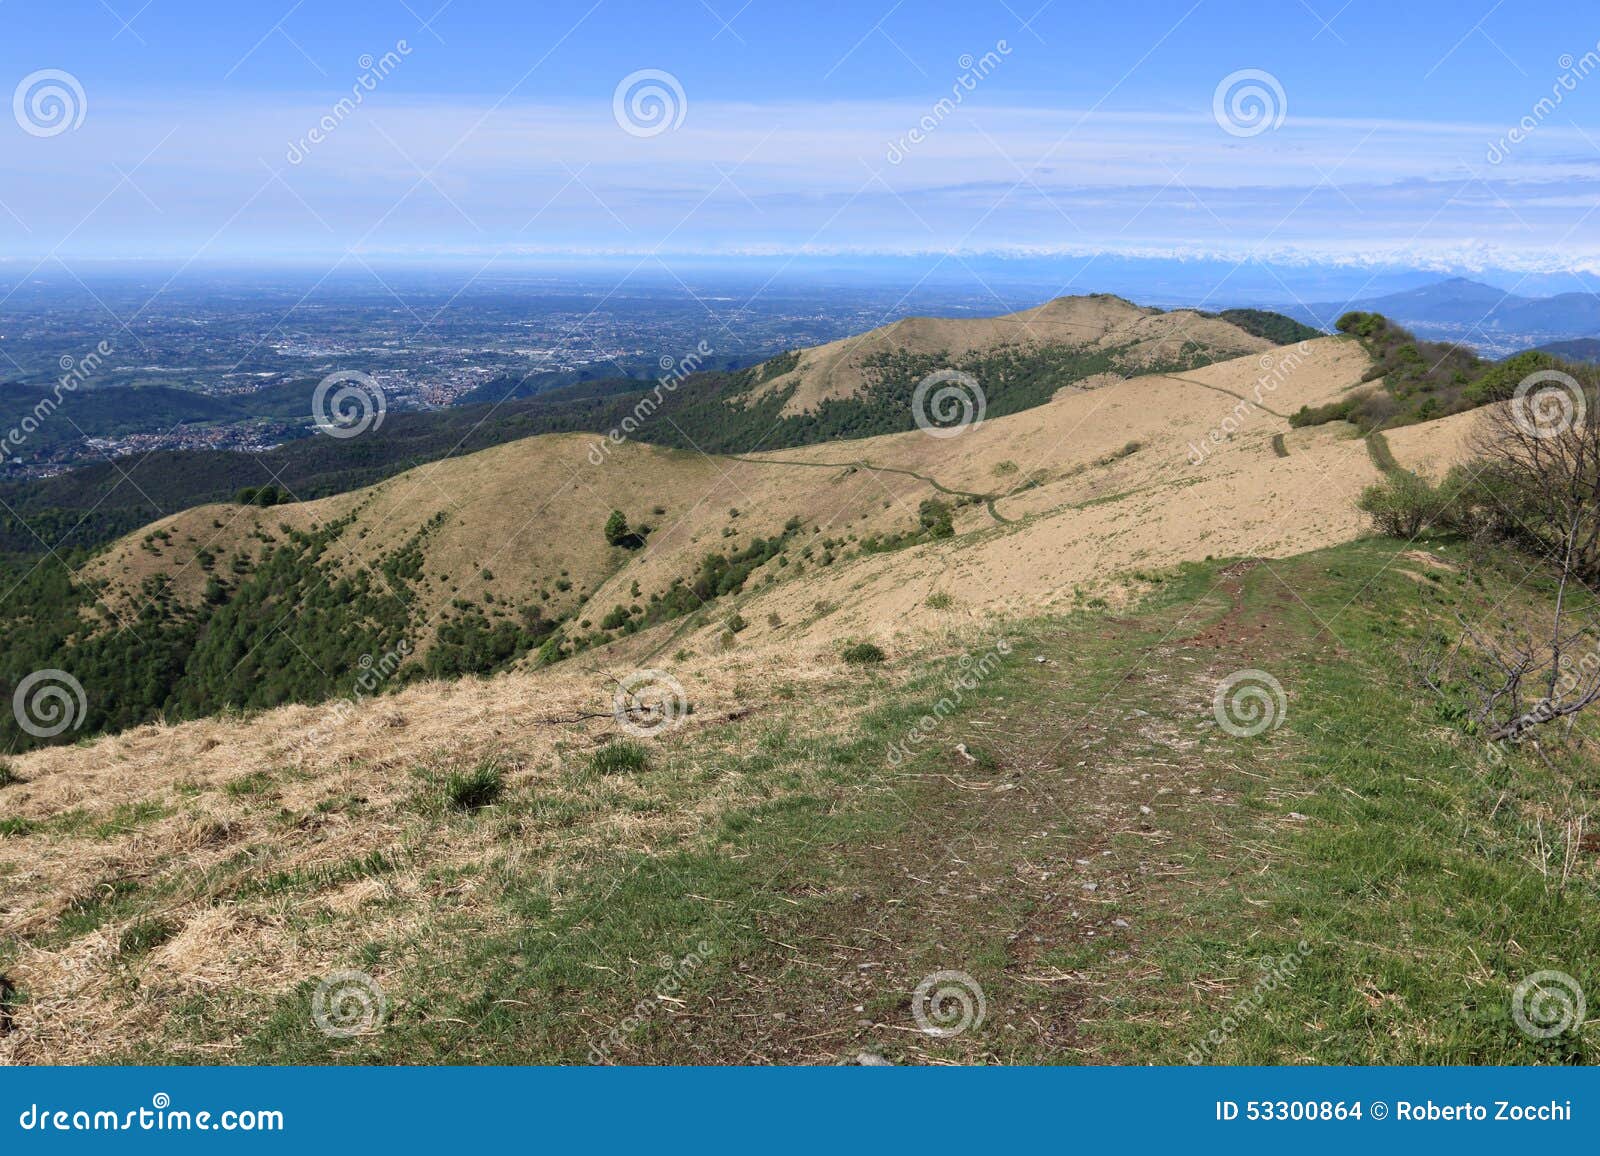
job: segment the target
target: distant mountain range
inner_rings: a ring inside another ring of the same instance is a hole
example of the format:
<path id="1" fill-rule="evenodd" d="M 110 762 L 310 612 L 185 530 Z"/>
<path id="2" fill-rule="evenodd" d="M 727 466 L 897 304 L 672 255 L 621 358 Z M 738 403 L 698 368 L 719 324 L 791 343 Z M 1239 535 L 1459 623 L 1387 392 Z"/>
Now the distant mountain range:
<path id="1" fill-rule="evenodd" d="M 1545 352 L 1572 361 L 1600 362 L 1600 338 L 1582 338 L 1570 340 L 1554 342 L 1538 347 L 1541 352 Z"/>
<path id="2" fill-rule="evenodd" d="M 1371 298 L 1280 307 L 1280 311 L 1306 323 L 1329 329 L 1341 314 L 1354 309 L 1381 313 L 1426 338 L 1459 341 L 1486 353 L 1502 355 L 1556 342 L 1600 337 L 1600 294 L 1573 292 L 1547 297 L 1525 297 L 1464 278 L 1453 278 L 1418 288 Z"/>

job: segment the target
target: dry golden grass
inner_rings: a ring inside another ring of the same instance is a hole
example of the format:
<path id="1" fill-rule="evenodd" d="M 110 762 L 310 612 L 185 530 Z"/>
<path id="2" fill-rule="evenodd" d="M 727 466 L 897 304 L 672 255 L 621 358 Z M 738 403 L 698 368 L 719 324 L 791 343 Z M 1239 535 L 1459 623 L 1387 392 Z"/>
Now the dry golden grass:
<path id="1" fill-rule="evenodd" d="M 1290 554 L 1346 540 L 1366 530 L 1352 499 L 1377 474 L 1363 443 L 1334 426 L 1292 431 L 1278 414 L 1332 399 L 1357 385 L 1367 360 L 1351 341 L 1312 341 L 1260 396 L 1267 409 L 1238 407 L 1270 372 L 1257 354 L 1176 377 L 1150 376 L 1078 393 L 943 440 L 911 433 L 729 460 L 623 444 L 599 467 L 587 461 L 592 437 L 540 437 L 415 470 L 356 494 L 262 511 L 217 506 L 165 520 L 173 544 L 153 556 L 136 533 L 90 568 L 122 585 L 145 573 L 172 572 L 192 595 L 200 586 L 185 564 L 210 532 L 236 546 L 283 523 L 303 528 L 356 512 L 339 543 L 349 565 L 369 563 L 445 513 L 425 545 L 429 608 L 488 589 L 511 599 L 567 573 L 598 612 L 692 573 L 702 554 L 776 533 L 791 515 L 804 518 L 806 543 L 908 529 L 935 487 L 998 497 L 961 506 L 954 537 L 892 552 L 767 568 L 709 618 L 672 621 L 546 670 L 410 688 L 354 706 L 285 707 L 251 718 L 146 726 L 78 747 L 45 748 L 14 761 L 25 783 L 4 788 L 5 815 L 39 824 L 28 834 L 0 838 L 0 943 L 10 944 L 1 965 L 28 994 L 0 1059 L 71 1062 L 103 1057 L 142 1037 L 159 1037 L 184 999 L 206 991 L 280 992 L 345 961 L 362 942 L 426 943 L 442 911 L 470 909 L 508 854 L 559 884 L 604 849 L 654 852 L 772 789 L 735 771 L 707 779 L 703 764 L 719 750 L 749 750 L 772 725 L 835 735 L 894 689 L 893 677 L 871 692 L 836 657 L 843 639 L 875 639 L 899 655 L 937 653 L 991 631 L 993 620 L 1128 595 L 1138 572 L 1211 556 Z M 644 665 L 667 667 L 687 690 L 696 713 L 657 746 L 664 766 L 643 779 L 592 773 L 585 756 L 609 732 L 610 677 Z M 429 809 L 442 775 L 489 762 L 501 767 L 518 808 L 444 819 Z M 1400 461 L 1448 463 L 1462 452 L 1460 418 L 1390 434 Z M 599 527 L 614 506 L 653 525 L 647 548 L 631 553 L 604 546 Z M 721 619 L 736 606 L 749 624 L 728 651 Z M 124 936 L 160 922 L 148 950 L 125 951 Z M 826 709 L 772 707 L 777 691 Z M 804 791 L 815 768 L 798 767 L 788 790 Z M 692 741 L 695 759 L 674 760 Z"/>
<path id="2" fill-rule="evenodd" d="M 358 706 L 285 707 L 252 718 L 142 727 L 83 747 L 38 750 L 14 761 L 26 783 L 6 788 L 6 814 L 40 822 L 29 835 L 0 838 L 2 969 L 28 997 L 16 1010 L 16 1031 L 0 1039 L 0 1062 L 88 1062 L 161 1037 L 181 1000 L 211 992 L 274 993 L 348 963 L 353 950 L 370 941 L 426 943 L 439 917 L 474 908 L 508 859 L 549 879 L 554 891 L 590 857 L 631 849 L 649 853 L 702 830 L 727 809 L 774 797 L 774 785 L 734 769 L 708 777 L 702 761 L 719 751 L 748 752 L 774 727 L 820 739 L 843 734 L 852 719 L 894 692 L 895 674 L 869 688 L 831 653 L 771 650 L 676 665 L 693 712 L 649 745 L 654 766 L 646 775 L 597 774 L 587 765 L 590 751 L 619 732 L 610 712 L 613 681 L 581 660 L 531 674 L 417 686 Z M 465 816 L 440 810 L 442 776 L 487 762 L 504 768 L 505 803 Z M 143 953 L 124 949 L 130 928 L 163 924 L 165 939 Z M 814 786 L 804 762 L 789 771 L 786 790 L 796 794 Z M 828 711 L 795 714 L 784 701 L 832 703 Z M 96 927 L 80 927 L 90 909 L 100 912 Z M 697 760 L 679 759 L 677 751 L 693 747 Z"/>
<path id="3" fill-rule="evenodd" d="M 587 622 L 693 576 L 706 553 L 735 550 L 799 517 L 805 527 L 794 547 L 840 541 L 833 565 L 766 566 L 738 605 L 751 627 L 736 640 L 741 647 L 857 635 L 895 636 L 994 614 L 1012 614 L 1120 596 L 1128 571 L 1234 553 L 1291 553 L 1348 539 L 1365 529 L 1353 497 L 1377 476 L 1363 444 L 1338 426 L 1291 430 L 1282 415 L 1357 389 L 1369 362 L 1356 342 L 1328 338 L 1235 359 L 1176 376 L 1142 376 L 1088 391 L 1066 390 L 1045 406 L 985 422 L 955 438 L 931 438 L 919 431 L 725 459 L 628 443 L 609 447 L 598 466 L 590 458 L 596 439 L 583 435 L 542 436 L 418 468 L 363 491 L 311 503 L 272 508 L 206 507 L 164 521 L 174 544 L 152 555 L 139 531 L 89 566 L 90 575 L 111 581 L 110 601 L 132 601 L 144 576 L 166 572 L 183 598 L 199 598 L 205 575 L 191 558 L 202 544 L 222 558 L 257 530 L 276 536 L 278 522 L 301 528 L 355 515 L 330 554 L 345 568 L 372 564 L 443 518 L 425 537 L 420 611 L 431 625 L 455 598 L 537 603 L 553 618 L 589 596 Z M 999 497 L 959 507 L 956 538 L 894 553 L 851 558 L 851 541 L 913 529 L 923 499 L 957 500 L 949 492 Z M 670 624 L 617 645 L 616 654 L 632 657 L 722 646 L 722 607 L 713 621 Z M 1454 460 L 1462 453 L 1460 417 L 1391 434 L 1397 454 Z M 1071 299 L 1040 308 L 1077 317 L 1093 305 L 1104 328 L 1168 324 L 1177 314 L 1146 316 L 1116 299 Z M 633 553 L 606 546 L 599 530 L 613 507 L 650 528 L 647 547 Z M 926 597 L 944 591 L 956 609 L 931 611 Z M 1283 434 L 1289 457 L 1277 456 L 1273 436 Z"/>
<path id="4" fill-rule="evenodd" d="M 1031 309 L 996 317 L 972 318 L 908 317 L 871 331 L 803 351 L 796 368 L 759 385 L 754 396 L 797 386 L 781 412 L 789 416 L 813 410 L 824 400 L 855 396 L 867 383 L 864 361 L 888 350 L 924 355 L 947 353 L 954 357 L 1011 347 L 1045 345 L 1100 347 L 1135 345 L 1130 355 L 1136 364 L 1148 365 L 1177 356 L 1186 342 L 1196 341 L 1225 354 L 1242 354 L 1271 348 L 1271 344 L 1229 323 L 1185 310 L 1163 313 L 1110 296 L 1061 297 Z"/>

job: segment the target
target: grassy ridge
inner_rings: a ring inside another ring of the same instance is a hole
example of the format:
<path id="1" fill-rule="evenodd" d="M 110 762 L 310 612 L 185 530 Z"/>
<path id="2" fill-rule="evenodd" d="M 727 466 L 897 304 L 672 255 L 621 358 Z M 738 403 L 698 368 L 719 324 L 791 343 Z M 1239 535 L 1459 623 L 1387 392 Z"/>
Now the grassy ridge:
<path id="1" fill-rule="evenodd" d="M 166 1033 L 126 1058 L 210 1062 L 209 1040 L 238 1032 L 239 1058 L 272 1062 L 831 1062 L 874 1051 L 898 1062 L 1582 1063 L 1596 1058 L 1593 1030 L 1535 1041 L 1517 1030 L 1510 1011 L 1513 986 L 1534 971 L 1556 969 L 1595 991 L 1600 979 L 1586 945 L 1600 935 L 1592 848 L 1561 871 L 1563 824 L 1600 793 L 1600 773 L 1591 762 L 1561 780 L 1532 760 L 1487 765 L 1444 704 L 1412 691 L 1406 649 L 1435 630 L 1449 607 L 1488 599 L 1526 608 L 1550 595 L 1511 573 L 1472 580 L 1453 567 L 1459 547 L 1428 548 L 1443 566 L 1395 557 L 1393 545 L 1367 541 L 1277 563 L 1184 567 L 1135 612 L 1019 624 L 1009 654 L 932 730 L 920 753 L 896 762 L 885 753 L 949 694 L 956 659 L 919 664 L 907 683 L 836 739 L 799 733 L 777 714 L 743 724 L 738 735 L 651 745 L 632 805 L 684 806 L 700 783 L 738 774 L 771 798 L 712 816 L 696 836 L 641 850 L 595 847 L 576 876 L 551 879 L 535 857 L 503 854 L 466 876 L 441 877 L 421 932 L 372 940 L 348 963 L 380 974 L 396 1007 L 379 1033 L 341 1042 L 309 1023 L 310 980 L 276 999 L 238 992 L 191 999 Z M 1212 719 L 1217 680 L 1242 669 L 1265 670 L 1283 686 L 1288 707 L 1278 729 L 1243 738 L 1220 732 Z M 922 978 L 940 970 L 965 971 L 985 993 L 983 1022 L 945 1040 L 915 1030 L 911 993 Z M 470 813 L 417 821 L 457 846 L 550 823 L 535 799 L 511 795 Z M 493 907 L 454 911 L 461 883 Z"/>
<path id="2" fill-rule="evenodd" d="M 496 401 L 425 412 L 395 412 L 359 438 L 300 437 L 261 454 L 175 451 L 150 453 L 128 462 L 96 464 L 43 480 L 0 484 L 0 554 L 35 555 L 52 550 L 90 549 L 164 515 L 206 502 L 231 500 L 242 487 L 272 484 L 302 501 L 360 488 L 427 462 L 462 455 L 538 434 L 584 431 L 599 435 L 636 421 L 635 439 L 677 448 L 717 453 L 778 449 L 914 429 L 911 401 L 916 382 L 935 369 L 957 368 L 983 381 L 989 414 L 996 417 L 1045 403 L 1056 389 L 1093 374 L 1178 371 L 1214 361 L 1206 348 L 1192 344 L 1166 364 L 1131 365 L 1127 348 L 1091 349 L 1054 346 L 1010 349 L 962 358 L 882 355 L 872 364 L 872 385 L 858 397 L 825 400 L 813 413 L 782 414 L 792 390 L 751 400 L 749 393 L 764 380 L 794 365 L 793 352 L 754 367 L 693 373 L 665 390 L 629 378 L 573 383 L 525 397 L 508 383 L 496 388 Z M 1288 319 L 1254 310 L 1224 317 L 1268 339 L 1299 332 Z M 309 386 L 275 407 L 309 422 Z"/>

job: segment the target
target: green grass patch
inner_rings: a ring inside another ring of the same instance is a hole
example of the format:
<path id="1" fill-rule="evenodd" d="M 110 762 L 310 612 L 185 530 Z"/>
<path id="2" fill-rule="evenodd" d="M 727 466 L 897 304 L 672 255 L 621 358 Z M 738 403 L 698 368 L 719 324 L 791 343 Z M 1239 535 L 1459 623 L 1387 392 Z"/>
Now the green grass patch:
<path id="1" fill-rule="evenodd" d="M 484 762 L 469 770 L 453 773 L 446 780 L 444 790 L 449 809 L 459 812 L 473 812 L 489 806 L 499 800 L 504 790 L 504 773 L 500 766 L 492 762 Z"/>
<path id="2" fill-rule="evenodd" d="M 883 663 L 887 657 L 883 649 L 871 642 L 862 642 L 847 646 L 841 652 L 841 657 L 844 662 L 855 665 Z"/>
<path id="3" fill-rule="evenodd" d="M 141 956 L 171 939 L 178 929 L 171 921 L 159 918 L 139 919 L 127 928 L 120 937 L 118 947 L 119 955 L 126 959 Z"/>
<path id="4" fill-rule="evenodd" d="M 632 741 L 618 740 L 609 743 L 592 752 L 589 758 L 589 769 L 601 774 L 635 773 L 645 770 L 650 766 L 650 753 L 644 745 Z"/>

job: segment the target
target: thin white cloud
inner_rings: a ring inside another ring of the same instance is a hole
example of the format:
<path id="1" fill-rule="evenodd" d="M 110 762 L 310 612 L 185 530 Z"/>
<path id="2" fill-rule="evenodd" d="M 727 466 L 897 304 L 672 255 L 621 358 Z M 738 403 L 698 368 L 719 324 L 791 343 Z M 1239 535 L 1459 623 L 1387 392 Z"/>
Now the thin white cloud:
<path id="1" fill-rule="evenodd" d="M 312 99 L 263 105 L 222 98 L 171 103 L 97 101 L 81 130 L 48 140 L 24 139 L 0 155 L 0 198 L 21 223 L 0 212 L 0 252 L 125 256 L 141 254 L 370 253 L 931 252 L 935 251 L 1280 255 L 1286 259 L 1491 263 L 1506 268 L 1593 267 L 1597 256 L 1580 224 L 1600 197 L 1595 148 L 1584 132 L 1551 119 L 1491 164 L 1488 152 L 1511 126 L 1288 116 L 1279 129 L 1246 139 L 1225 133 L 1206 111 L 1099 112 L 986 104 L 981 87 L 914 140 L 910 134 L 930 108 L 902 102 L 760 105 L 690 100 L 682 128 L 645 139 L 619 129 L 610 109 L 402 100 L 378 90 L 315 142 L 308 136 L 330 107 Z"/>

